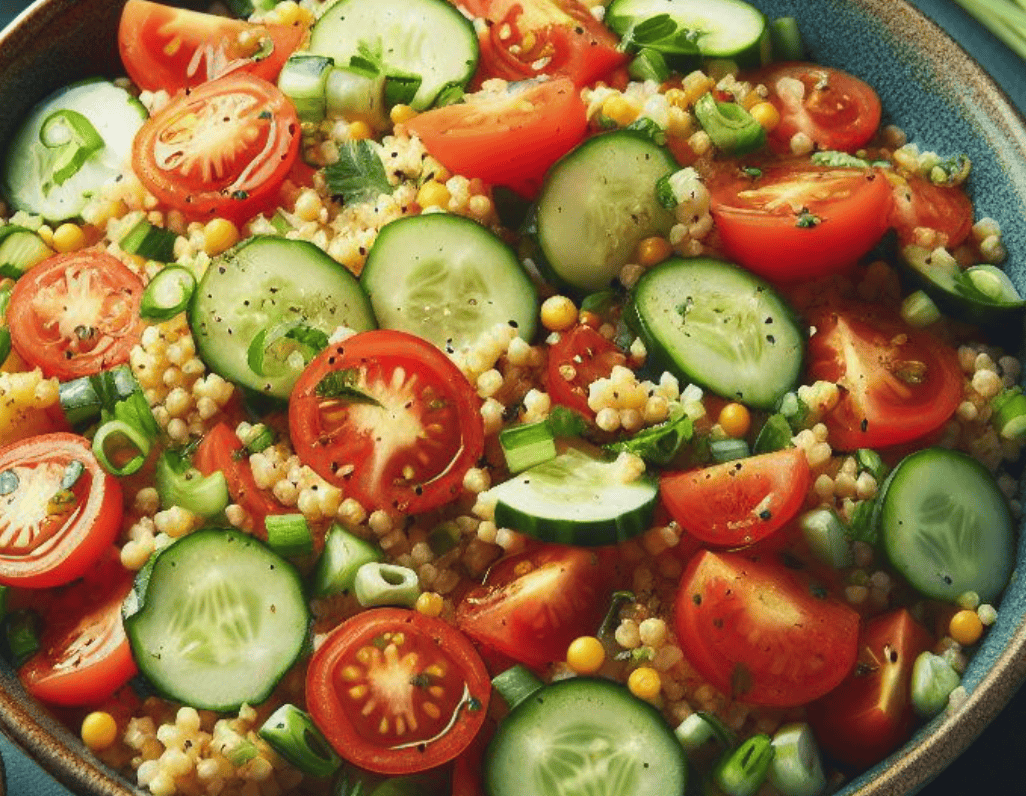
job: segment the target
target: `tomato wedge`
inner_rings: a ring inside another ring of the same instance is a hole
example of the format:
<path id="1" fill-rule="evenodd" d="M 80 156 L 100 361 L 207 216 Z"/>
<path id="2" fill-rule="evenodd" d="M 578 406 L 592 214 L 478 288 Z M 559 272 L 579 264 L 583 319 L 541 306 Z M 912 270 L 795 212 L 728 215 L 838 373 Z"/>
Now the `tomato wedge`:
<path id="1" fill-rule="evenodd" d="M 888 216 L 892 199 L 889 182 L 877 170 L 818 167 L 806 161 L 792 161 L 757 169 L 754 177 L 735 168 L 722 169 L 710 179 L 711 211 L 725 253 L 744 267 L 773 281 L 792 282 L 846 270 L 851 267 L 878 242 L 889 227 Z"/>
<path id="2" fill-rule="evenodd" d="M 559 341 L 550 347 L 545 376 L 546 387 L 553 402 L 572 409 L 590 419 L 594 419 L 595 413 L 588 405 L 589 385 L 597 379 L 610 377 L 613 367 L 626 365 L 626 356 L 611 341 L 587 324 L 580 324 L 561 334 Z"/>
<path id="3" fill-rule="evenodd" d="M 831 445 L 838 450 L 850 451 L 862 447 L 880 448 L 910 442 L 941 428 L 952 416 L 963 399 L 963 378 L 955 350 L 926 331 L 912 329 L 893 311 L 881 305 L 826 306 L 812 313 L 810 323 L 817 329 L 808 346 L 808 371 L 810 378 L 835 382 L 843 388 L 840 403 L 825 418 Z"/>
<path id="4" fill-rule="evenodd" d="M 675 626 L 686 657 L 700 674 L 722 692 L 742 702 L 766 706 L 800 706 L 827 693 L 841 682 L 854 665 L 858 649 L 859 615 L 847 605 L 826 595 L 826 590 L 803 577 L 801 573 L 778 564 L 734 553 L 702 551 L 692 559 L 682 578 L 675 606 Z"/>
<path id="5" fill-rule="evenodd" d="M 915 621 L 904 608 L 867 620 L 860 637 L 858 659 L 854 670 L 837 688 L 810 706 L 808 712 L 818 742 L 825 751 L 842 762 L 863 768 L 877 763 L 907 740 L 915 720 L 911 697 L 911 677 L 913 665 L 918 655 L 932 646 L 933 640 L 929 632 Z"/>
<path id="6" fill-rule="evenodd" d="M 472 178 L 479 178 L 490 184 L 507 186 L 531 199 L 536 195 L 545 174 L 553 163 L 583 140 L 588 125 L 586 108 L 572 82 L 566 78 L 533 84 L 512 86 L 499 92 L 484 91 L 467 95 L 465 102 L 436 108 L 416 116 L 406 124 L 407 130 L 421 139 L 429 152 L 450 171 Z"/>
<path id="7" fill-rule="evenodd" d="M 972 202 L 961 187 L 938 186 L 917 175 L 895 178 L 896 183 L 893 190 L 893 207 L 890 217 L 891 224 L 897 231 L 901 244 L 916 243 L 918 229 L 923 228 L 937 232 L 941 239 L 934 240 L 931 247 L 942 246 L 953 249 L 962 244 L 969 236 L 974 220 Z"/>
<path id="8" fill-rule="evenodd" d="M 556 545 L 545 545 L 505 558 L 490 569 L 482 586 L 473 587 L 457 606 L 456 623 L 461 630 L 480 644 L 527 665 L 538 667 L 564 660 L 569 643 L 581 635 L 594 635 L 604 615 L 612 589 L 609 567 L 603 551 Z"/>
<path id="9" fill-rule="evenodd" d="M 461 493 L 464 476 L 485 450 L 479 398 L 467 379 L 440 349 L 423 339 L 407 333 L 387 330 L 361 332 L 324 350 L 311 361 L 294 386 L 289 405 L 289 425 L 294 447 L 301 460 L 330 482 L 341 486 L 364 506 L 417 514 L 450 502 Z"/>
<path id="10" fill-rule="evenodd" d="M 33 588 L 63 585 L 83 575 L 112 544 L 120 531 L 123 511 L 121 487 L 117 479 L 102 469 L 92 452 L 89 440 L 71 433 L 55 432 L 16 442 L 0 449 L 0 583 Z"/>
<path id="11" fill-rule="evenodd" d="M 390 608 L 378 608 L 361 612 L 332 631 L 312 657 L 307 671 L 306 698 L 310 715 L 340 756 L 367 770 L 392 775 L 413 773 L 438 766 L 464 752 L 484 725 L 491 689 L 489 675 L 471 643 L 458 631 L 441 620 L 414 611 Z"/>
<path id="12" fill-rule="evenodd" d="M 63 593 L 46 612 L 39 651 L 21 667 L 19 674 L 28 692 L 38 699 L 53 704 L 68 706 L 98 705 L 126 683 L 137 671 L 121 618 L 121 604 L 131 591 L 135 574 L 122 566 L 116 549 L 112 548 L 85 576 Z"/>
<path id="13" fill-rule="evenodd" d="M 868 143 L 874 136 L 879 126 L 882 112 L 880 100 L 876 93 L 868 84 L 841 70 L 808 63 L 787 62 L 774 64 L 745 77 L 753 82 L 764 84 L 769 91 L 768 98 L 782 116 L 780 122 L 768 137 L 771 146 L 777 153 L 790 154 L 792 137 L 799 132 L 807 135 L 818 149 L 854 152 Z"/>
<path id="14" fill-rule="evenodd" d="M 694 537 L 714 545 L 736 547 L 752 544 L 767 537 L 794 517 L 803 505 L 811 480 L 811 472 L 804 452 L 797 448 L 788 448 L 770 453 L 681 473 L 665 473 L 660 480 L 660 495 L 674 519 Z"/>
<path id="15" fill-rule="evenodd" d="M 35 266 L 15 283 L 7 310 L 7 319 L 14 348 L 28 364 L 40 367 L 45 376 L 68 380 L 97 373 L 128 361 L 131 349 L 140 339 L 144 323 L 138 314 L 144 287 L 140 278 L 112 255 L 102 251 L 87 249 L 51 257 Z"/>
<path id="16" fill-rule="evenodd" d="M 204 83 L 189 92 L 180 92 L 162 109 L 145 122 L 134 139 L 132 159 L 134 169 L 146 188 L 164 205 L 181 211 L 190 219 L 204 221 L 219 215 L 241 223 L 273 202 L 282 183 L 295 161 L 301 140 L 300 122 L 292 104 L 273 84 L 241 71 Z"/>
<path id="17" fill-rule="evenodd" d="M 237 71 L 244 71 L 273 82 L 290 54 L 297 49 L 306 32 L 301 25 L 258 24 L 142 0 L 128 0 L 123 9 L 118 30 L 118 42 L 122 63 L 135 84 L 149 91 L 165 90 L 170 94 Z"/>

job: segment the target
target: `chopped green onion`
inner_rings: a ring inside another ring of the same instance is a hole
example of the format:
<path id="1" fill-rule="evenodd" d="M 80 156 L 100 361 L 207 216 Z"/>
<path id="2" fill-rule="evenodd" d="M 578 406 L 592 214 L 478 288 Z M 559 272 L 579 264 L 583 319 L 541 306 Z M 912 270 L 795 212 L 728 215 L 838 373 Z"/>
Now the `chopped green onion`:
<path id="1" fill-rule="evenodd" d="M 279 235 L 285 236 L 295 228 L 292 225 L 284 215 L 280 209 L 278 209 L 270 220 L 271 224 Z"/>
<path id="2" fill-rule="evenodd" d="M 40 627 L 41 621 L 39 615 L 31 609 L 19 609 L 6 614 L 2 620 L 4 630 L 3 634 L 11 664 L 15 669 L 19 668 L 40 649 Z"/>
<path id="3" fill-rule="evenodd" d="M 938 321 L 941 317 L 941 313 L 934 301 L 923 290 L 917 290 L 903 299 L 900 310 L 901 317 L 913 328 L 924 328 Z"/>
<path id="4" fill-rule="evenodd" d="M 54 185 L 61 185 L 76 174 L 90 157 L 105 146 L 104 141 L 87 117 L 76 111 L 65 108 L 53 112 L 44 120 L 39 132 L 39 141 L 46 149 L 51 150 L 49 166 L 51 170 L 50 178 Z"/>
<path id="5" fill-rule="evenodd" d="M 446 521 L 434 527 L 429 533 L 427 538 L 427 542 L 432 552 L 436 556 L 441 556 L 453 549 L 457 546 L 462 535 L 459 527 L 454 521 Z"/>
<path id="6" fill-rule="evenodd" d="M 556 457 L 557 453 L 553 433 L 546 421 L 533 422 L 504 429 L 499 433 L 499 441 L 510 473 L 515 474 Z"/>
<path id="7" fill-rule="evenodd" d="M 225 476 L 222 471 L 216 471 L 206 476 L 190 465 L 187 459 L 171 451 L 164 451 L 156 461 L 154 480 L 162 509 L 179 506 L 194 514 L 204 517 L 213 517 L 221 513 L 231 503 Z"/>
<path id="8" fill-rule="evenodd" d="M 510 710 L 515 709 L 519 704 L 544 687 L 544 683 L 534 674 L 524 666 L 517 664 L 492 678 L 492 687 L 507 704 Z"/>
<path id="9" fill-rule="evenodd" d="M 92 450 L 101 465 L 110 473 L 117 476 L 131 475 L 141 469 L 146 460 L 152 445 L 152 440 L 136 427 L 121 420 L 111 420 L 100 426 L 93 439 Z"/>
<path id="10" fill-rule="evenodd" d="M 186 310 L 197 285 L 195 277 L 189 269 L 179 266 L 166 266 L 147 285 L 142 296 L 139 315 L 144 318 L 159 321 L 167 320 Z"/>
<path id="11" fill-rule="evenodd" d="M 253 338 L 247 350 L 247 363 L 254 373 L 263 376 L 278 376 L 290 371 L 300 372 L 313 357 L 327 346 L 328 337 L 323 331 L 307 325 L 297 319 L 276 324 L 268 328 L 261 329 Z"/>
<path id="12" fill-rule="evenodd" d="M 580 437 L 587 429 L 588 425 L 583 416 L 566 406 L 556 405 L 551 410 L 546 420 L 554 437 L 561 439 Z"/>
<path id="13" fill-rule="evenodd" d="M 326 536 L 324 549 L 318 563 L 313 582 L 313 596 L 321 597 L 345 593 L 353 588 L 357 572 L 364 564 L 381 561 L 384 557 L 382 551 L 375 545 L 356 536 L 336 523 L 331 526 Z"/>
<path id="14" fill-rule="evenodd" d="M 746 440 L 742 439 L 726 438 L 728 439 L 714 440 L 709 443 L 709 450 L 712 460 L 717 463 L 723 463 L 729 461 L 746 458 L 751 456 L 749 446 Z"/>
<path id="15" fill-rule="evenodd" d="M 852 540 L 862 542 L 875 547 L 879 541 L 879 530 L 874 518 L 876 499 L 868 499 L 857 502 L 849 520 L 849 534 Z"/>
<path id="16" fill-rule="evenodd" d="M 237 744 L 223 751 L 224 756 L 233 766 L 238 767 L 242 766 L 259 755 L 259 749 L 254 743 L 246 738 L 239 736 Z"/>
<path id="17" fill-rule="evenodd" d="M 1012 440 L 1020 440 L 1026 437 L 1026 399 L 1021 388 L 1016 386 L 1000 393 L 991 400 L 992 424 L 1002 438 Z"/>
<path id="18" fill-rule="evenodd" d="M 420 594 L 419 579 L 417 573 L 408 567 L 380 562 L 370 562 L 360 566 L 356 573 L 353 583 L 353 591 L 360 605 L 364 607 L 386 605 L 412 607 Z"/>
<path id="19" fill-rule="evenodd" d="M 791 446 L 793 432 L 790 424 L 784 414 L 778 412 L 768 417 L 756 438 L 753 448 L 753 454 L 762 454 L 784 449 Z"/>
<path id="20" fill-rule="evenodd" d="M 110 419 L 119 420 L 131 426 L 146 436 L 152 441 L 159 435 L 160 429 L 145 397 L 141 391 L 137 391 L 115 404 L 112 412 L 108 415 L 101 412 L 101 419 Z"/>
<path id="21" fill-rule="evenodd" d="M 701 711 L 696 711 L 685 718 L 674 730 L 675 735 L 689 757 L 693 757 L 710 744 L 716 747 L 717 754 L 734 746 L 736 742 L 736 736 L 722 721 L 712 714 Z"/>
<path id="22" fill-rule="evenodd" d="M 878 484 L 882 484 L 890 469 L 877 451 L 869 448 L 860 448 L 855 451 L 854 456 L 857 468 L 857 473 L 868 473 L 876 480 Z"/>
<path id="23" fill-rule="evenodd" d="M 797 21 L 794 17 L 779 17 L 770 21 L 769 28 L 772 50 L 772 60 L 777 61 L 805 61 L 807 57 L 804 44 Z"/>
<path id="24" fill-rule="evenodd" d="M 257 424 L 253 429 L 251 436 L 245 443 L 245 449 L 248 454 L 258 453 L 265 450 L 275 444 L 276 436 L 273 429 L 262 424 Z"/>
<path id="25" fill-rule="evenodd" d="M 315 124 L 324 120 L 326 113 L 326 88 L 329 75 L 335 66 L 332 58 L 307 52 L 299 52 L 291 55 L 283 66 L 278 76 L 277 87 L 291 101 L 301 121 Z"/>
<path id="26" fill-rule="evenodd" d="M 765 129 L 740 105 L 733 102 L 718 102 L 709 91 L 694 104 L 694 111 L 702 127 L 719 150 L 732 154 L 746 154 L 762 147 L 766 140 Z"/>
<path id="27" fill-rule="evenodd" d="M 961 282 L 979 294 L 989 302 L 997 304 L 1023 304 L 1023 299 L 1018 290 L 1005 271 L 993 265 L 986 264 L 972 266 L 961 272 Z"/>
<path id="28" fill-rule="evenodd" d="M 793 431 L 797 432 L 803 428 L 809 415 L 809 408 L 805 402 L 794 392 L 787 392 L 781 399 L 776 411 L 783 415 L 787 420 Z"/>
<path id="29" fill-rule="evenodd" d="M 126 400 L 136 393 L 141 394 L 141 389 L 128 365 L 120 365 L 112 369 L 59 384 L 59 400 L 67 422 L 75 428 L 91 423 L 104 414 L 108 417 L 112 416 L 118 403 Z"/>
<path id="30" fill-rule="evenodd" d="M 799 525 L 812 554 L 818 560 L 836 569 L 854 566 L 854 553 L 847 537 L 847 530 L 836 513 L 832 508 L 827 507 L 811 510 L 800 517 Z"/>
<path id="31" fill-rule="evenodd" d="M 66 466 L 60 484 L 60 490 L 71 490 L 79 480 L 85 471 L 85 465 L 79 459 L 71 459 Z"/>
<path id="32" fill-rule="evenodd" d="M 809 725 L 804 723 L 783 724 L 773 736 L 772 745 L 775 753 L 770 765 L 768 774 L 770 782 L 784 796 L 816 796 L 826 788 L 826 780 L 819 752 Z"/>
<path id="33" fill-rule="evenodd" d="M 1026 9 L 1017 0 L 955 0 L 960 6 L 1022 58 L 1026 58 Z"/>
<path id="34" fill-rule="evenodd" d="M 670 71 L 663 55 L 655 48 L 643 47 L 628 65 L 628 74 L 636 80 L 644 81 L 651 80 L 661 84 L 669 77 Z"/>
<path id="35" fill-rule="evenodd" d="M 305 518 L 302 514 L 270 514 L 265 519 L 265 525 L 268 545 L 280 555 L 287 558 L 300 556 L 308 554 L 313 551 L 313 540 L 311 532 Z"/>
<path id="36" fill-rule="evenodd" d="M 173 230 L 155 226 L 145 219 L 141 219 L 122 237 L 119 243 L 121 249 L 126 253 L 139 256 L 146 259 L 166 263 L 171 262 L 174 258 L 174 243 L 178 236 Z"/>
<path id="37" fill-rule="evenodd" d="M 713 771 L 713 780 L 726 796 L 752 796 L 759 789 L 766 778 L 775 753 L 770 736 L 763 734 L 757 734 L 745 740 L 734 750 L 724 755 Z"/>
<path id="38" fill-rule="evenodd" d="M 278 753 L 290 763 L 303 772 L 316 777 L 327 777 L 334 773 L 342 762 L 308 714 L 294 705 L 286 703 L 273 712 L 259 729 L 258 734 Z"/>
<path id="39" fill-rule="evenodd" d="M 958 673 L 946 659 L 929 651 L 924 651 L 916 659 L 913 665 L 911 680 L 911 700 L 916 713 L 925 718 L 930 718 L 941 712 L 947 704 L 949 696 L 960 684 L 960 677 Z"/>
<path id="40" fill-rule="evenodd" d="M 606 449 L 614 452 L 627 451 L 640 457 L 646 461 L 659 465 L 668 465 L 693 437 L 693 421 L 684 413 L 683 408 L 677 406 L 667 421 L 640 431 L 630 438 L 605 445 Z"/>

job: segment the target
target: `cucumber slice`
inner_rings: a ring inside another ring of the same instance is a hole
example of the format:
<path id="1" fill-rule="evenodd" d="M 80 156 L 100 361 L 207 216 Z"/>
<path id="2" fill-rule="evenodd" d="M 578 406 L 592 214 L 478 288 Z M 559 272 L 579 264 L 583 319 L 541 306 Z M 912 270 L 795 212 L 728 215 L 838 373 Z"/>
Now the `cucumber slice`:
<path id="1" fill-rule="evenodd" d="M 742 69 L 765 64 L 770 60 L 772 41 L 767 19 L 762 12 L 741 0 L 613 0 L 605 16 L 605 23 L 620 36 L 626 36 L 633 28 L 660 15 L 666 15 L 696 44 L 702 57 L 706 59 L 731 59 Z"/>
<path id="2" fill-rule="evenodd" d="M 877 502 L 874 523 L 878 528 L 886 554 L 895 567 L 919 592 L 928 597 L 951 602 L 966 591 L 976 592 L 982 602 L 992 602 L 1009 581 L 1015 557 L 1013 521 L 1007 501 L 989 471 L 977 461 L 962 453 L 942 448 L 928 448 L 909 455 L 897 465 L 885 482 Z"/>
<path id="3" fill-rule="evenodd" d="M 633 696 L 624 686 L 605 680 L 577 677 L 550 684 L 525 697 L 501 723 L 487 751 L 484 766 L 485 791 L 492 796 L 535 796 L 555 794 L 587 794 L 591 796 L 681 796 L 687 783 L 687 764 L 683 748 L 656 708 Z"/>
<path id="4" fill-rule="evenodd" d="M 324 13 L 311 30 L 309 52 L 331 58 L 338 67 L 351 66 L 378 73 L 410 90 L 413 96 L 403 97 L 412 108 L 420 110 L 430 107 L 443 89 L 465 86 L 475 71 L 479 53 L 477 36 L 470 21 L 452 5 L 442 0 L 337 0 Z"/>
<path id="5" fill-rule="evenodd" d="M 471 344 L 497 324 L 514 323 L 520 336 L 529 341 L 533 337 L 538 310 L 537 291 L 514 252 L 497 236 L 473 220 L 455 215 L 437 213 L 399 218 L 383 227 L 371 248 L 360 279 L 381 327 L 413 333 L 449 351 L 457 351 Z"/>
<path id="6" fill-rule="evenodd" d="M 645 475 L 629 483 L 623 483 L 616 463 L 595 459 L 575 449 L 570 450 L 490 489 L 488 494 L 496 500 L 495 521 L 498 526 L 511 528 L 543 540 L 585 546 L 612 544 L 636 536 L 650 528 L 658 495 L 658 483 Z"/>
<path id="7" fill-rule="evenodd" d="M 12 224 L 0 227 L 0 278 L 4 277 L 16 280 L 34 265 L 56 253 L 34 231 Z"/>
<path id="8" fill-rule="evenodd" d="M 13 137 L 5 154 L 2 175 L 2 191 L 15 208 L 39 215 L 52 223 L 76 217 L 105 183 L 120 174 L 128 167 L 134 136 L 147 116 L 144 106 L 124 90 L 105 80 L 92 79 L 65 87 L 48 96 L 34 107 Z M 79 125 L 103 141 L 98 148 L 84 146 L 74 128 Z"/>
<path id="9" fill-rule="evenodd" d="M 672 258 L 645 272 L 632 290 L 624 317 L 643 339 L 651 357 L 683 379 L 697 383 L 730 400 L 736 400 L 754 408 L 771 409 L 799 381 L 806 334 L 796 314 L 766 281 L 732 264 L 706 258 L 684 259 Z"/>
<path id="10" fill-rule="evenodd" d="M 207 268 L 193 296 L 188 315 L 200 357 L 220 376 L 256 391 L 281 399 L 287 398 L 299 373 L 318 348 L 308 341 L 317 336 L 324 342 L 340 325 L 358 332 L 376 327 L 370 304 L 354 276 L 312 243 L 275 237 L 254 237 L 215 259 Z"/>
<path id="11" fill-rule="evenodd" d="M 631 258 L 640 240 L 655 235 L 667 236 L 675 221 L 674 214 L 658 202 L 656 185 L 661 178 L 676 171 L 678 167 L 670 153 L 639 132 L 620 130 L 596 136 L 569 153 L 552 168 L 538 197 L 534 221 L 537 240 L 546 265 L 558 281 L 581 293 L 595 292 L 608 287 Z"/>
<path id="12" fill-rule="evenodd" d="M 161 694 L 190 706 L 219 711 L 236 710 L 242 703 L 258 704 L 266 698 L 304 649 L 310 619 L 299 576 L 294 567 L 251 536 L 233 530 L 203 529 L 182 538 L 155 555 L 141 573 L 123 608 L 125 629 L 139 670 Z"/>

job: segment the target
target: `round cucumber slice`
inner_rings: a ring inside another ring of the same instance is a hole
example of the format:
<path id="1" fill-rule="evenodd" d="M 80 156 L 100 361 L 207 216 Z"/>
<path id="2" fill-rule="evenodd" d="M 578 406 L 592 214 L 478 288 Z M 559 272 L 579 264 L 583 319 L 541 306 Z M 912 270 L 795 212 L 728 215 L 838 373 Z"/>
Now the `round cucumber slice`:
<path id="1" fill-rule="evenodd" d="M 888 559 L 917 591 L 928 597 L 951 602 L 967 591 L 976 592 L 983 603 L 993 601 L 1009 581 L 1014 563 L 1014 525 L 1008 503 L 990 472 L 976 460 L 960 452 L 938 448 L 929 448 L 909 455 L 898 464 L 885 482 L 877 506 L 875 518 Z"/>

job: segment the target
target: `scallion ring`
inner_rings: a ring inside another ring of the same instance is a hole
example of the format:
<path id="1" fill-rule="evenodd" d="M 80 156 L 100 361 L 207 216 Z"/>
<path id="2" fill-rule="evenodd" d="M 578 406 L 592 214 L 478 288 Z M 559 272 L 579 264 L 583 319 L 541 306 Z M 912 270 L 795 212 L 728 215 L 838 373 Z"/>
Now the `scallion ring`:
<path id="1" fill-rule="evenodd" d="M 146 287 L 141 300 L 140 311 L 141 317 L 159 321 L 167 320 L 184 311 L 188 306 L 197 284 L 196 278 L 190 270 L 181 266 L 167 266 L 154 276 Z"/>
<path id="2" fill-rule="evenodd" d="M 76 111 L 65 108 L 54 112 L 44 120 L 39 133 L 39 141 L 47 150 L 51 150 L 51 173 L 50 177 L 55 185 L 60 185 L 78 173 L 89 157 L 104 147 L 105 143 L 88 118 Z"/>
<path id="3" fill-rule="evenodd" d="M 307 325 L 298 319 L 285 322 L 263 329 L 254 336 L 247 350 L 247 363 L 252 371 L 262 376 L 278 376 L 290 370 L 298 373 L 313 357 L 327 346 L 328 338 L 323 331 Z"/>
<path id="4" fill-rule="evenodd" d="M 99 427 L 93 440 L 92 450 L 101 465 L 110 473 L 117 476 L 126 476 L 135 473 L 143 466 L 150 451 L 152 443 L 151 439 L 139 429 L 121 420 L 112 420 Z"/>

